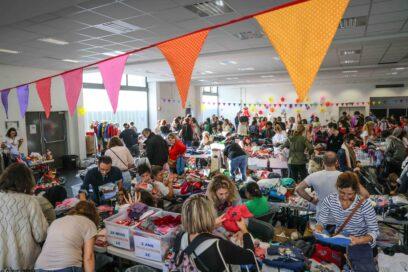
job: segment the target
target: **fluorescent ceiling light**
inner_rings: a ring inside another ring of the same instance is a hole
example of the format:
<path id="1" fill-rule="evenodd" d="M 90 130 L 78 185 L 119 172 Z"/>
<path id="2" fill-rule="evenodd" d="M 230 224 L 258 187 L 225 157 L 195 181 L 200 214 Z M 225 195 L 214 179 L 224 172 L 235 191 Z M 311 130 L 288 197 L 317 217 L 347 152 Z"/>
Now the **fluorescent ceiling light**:
<path id="1" fill-rule="evenodd" d="M 350 64 L 357 63 L 360 61 L 356 60 L 345 60 L 340 62 L 343 64 Z"/>
<path id="2" fill-rule="evenodd" d="M 74 63 L 78 63 L 81 61 L 70 59 L 62 59 L 62 61 L 67 62 Z"/>
<path id="3" fill-rule="evenodd" d="M 342 71 L 342 73 L 356 73 L 359 71 L 355 70 L 349 70 L 345 71 Z"/>
<path id="4" fill-rule="evenodd" d="M 238 68 L 239 71 L 251 71 L 256 70 L 252 67 L 247 67 L 243 68 Z"/>
<path id="5" fill-rule="evenodd" d="M 225 79 L 229 80 L 236 80 L 240 78 L 237 77 L 229 77 Z"/>
<path id="6" fill-rule="evenodd" d="M 213 74 L 213 72 L 211 71 L 206 70 L 208 71 L 201 72 L 201 75 Z"/>
<path id="7" fill-rule="evenodd" d="M 272 78 L 275 76 L 273 75 L 262 75 L 261 78 Z"/>
<path id="8" fill-rule="evenodd" d="M 223 66 L 227 65 L 232 64 L 230 65 L 235 65 L 238 63 L 235 61 L 223 61 L 219 63 L 221 64 L 219 65 L 225 65 Z"/>
<path id="9" fill-rule="evenodd" d="M 276 60 L 279 61 L 281 59 L 278 57 L 273 57 L 275 61 Z"/>
<path id="10" fill-rule="evenodd" d="M 387 73 L 387 75 L 397 75 L 399 73 L 395 72 L 390 72 L 392 73 Z"/>
<path id="11" fill-rule="evenodd" d="M 208 80 L 200 79 L 197 81 L 204 82 Z"/>
<path id="12" fill-rule="evenodd" d="M 351 49 L 348 49 L 344 50 L 340 50 L 340 55 L 346 56 L 347 55 L 361 54 L 361 49 L 355 49 L 357 50 Z"/>
<path id="13" fill-rule="evenodd" d="M 17 54 L 21 52 L 13 50 L 12 50 L 0 48 L 0 52 L 3 53 Z"/>
<path id="14" fill-rule="evenodd" d="M 126 52 L 118 51 L 114 51 L 112 52 L 108 52 L 102 53 L 103 55 L 110 56 L 115 56 L 120 55 L 125 53 Z"/>
<path id="15" fill-rule="evenodd" d="M 39 41 L 45 42 L 58 45 L 65 45 L 69 44 L 69 42 L 61 40 L 59 40 L 51 38 L 41 38 L 43 39 L 39 39 Z"/>
<path id="16" fill-rule="evenodd" d="M 407 68 L 405 67 L 396 67 L 398 68 L 394 68 L 392 69 L 399 71 L 404 70 Z"/>

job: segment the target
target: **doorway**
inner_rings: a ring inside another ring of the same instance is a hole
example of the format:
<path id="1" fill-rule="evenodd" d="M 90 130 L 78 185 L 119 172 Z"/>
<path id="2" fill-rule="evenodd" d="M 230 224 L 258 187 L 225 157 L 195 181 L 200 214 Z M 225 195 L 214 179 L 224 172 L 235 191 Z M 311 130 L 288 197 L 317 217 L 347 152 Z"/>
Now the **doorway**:
<path id="1" fill-rule="evenodd" d="M 358 111 L 362 114 L 365 115 L 366 113 L 366 108 L 364 107 L 356 107 L 350 106 L 352 107 L 339 107 L 339 116 L 342 116 L 342 113 L 345 112 L 349 115 L 353 116 L 354 114 L 354 112 Z"/>
<path id="2" fill-rule="evenodd" d="M 27 140 L 28 154 L 36 152 L 44 155 L 47 149 L 51 150 L 57 167 L 62 167 L 62 156 L 68 154 L 67 149 L 67 133 L 66 112 L 51 112 L 49 118 L 47 119 L 44 112 L 27 112 L 25 118 L 26 124 Z"/>

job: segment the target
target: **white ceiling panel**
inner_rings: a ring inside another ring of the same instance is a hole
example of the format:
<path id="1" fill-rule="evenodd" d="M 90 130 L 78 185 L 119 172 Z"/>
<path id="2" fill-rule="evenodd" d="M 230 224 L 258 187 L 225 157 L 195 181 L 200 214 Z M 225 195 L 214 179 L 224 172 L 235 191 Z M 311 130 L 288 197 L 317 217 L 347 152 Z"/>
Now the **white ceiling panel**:
<path id="1" fill-rule="evenodd" d="M 79 7 L 86 9 L 91 9 L 99 7 L 113 3 L 112 2 L 112 0 L 90 0 L 82 3 L 78 4 Z"/>
<path id="2" fill-rule="evenodd" d="M 371 12 L 372 15 L 377 14 L 392 12 L 395 12 L 408 9 L 408 1 L 404 0 L 388 0 L 390 1 L 386 1 L 373 4 Z"/>
<path id="3" fill-rule="evenodd" d="M 102 7 L 94 9 L 93 10 L 94 12 L 117 19 L 123 19 L 137 16 L 142 14 L 143 12 L 120 3 L 113 3 L 115 4 L 106 5 Z"/>
<path id="4" fill-rule="evenodd" d="M 404 21 L 408 19 L 408 10 L 402 10 L 402 11 L 387 13 L 382 14 L 378 14 L 370 16 L 369 20 L 369 24 L 379 24 L 386 23 L 403 20 Z"/>
<path id="5" fill-rule="evenodd" d="M 176 7 L 178 8 L 174 8 L 163 11 L 156 12 L 152 13 L 152 15 L 161 19 L 168 22 L 178 22 L 187 20 L 200 18 L 198 15 L 182 7 Z"/>
<path id="6" fill-rule="evenodd" d="M 151 31 L 146 29 L 146 30 L 141 29 L 141 30 L 134 31 L 129 33 L 126 33 L 126 36 L 131 37 L 135 39 L 142 39 L 156 37 L 159 35 Z"/>
<path id="7" fill-rule="evenodd" d="M 91 36 L 83 35 L 78 33 L 72 32 L 68 32 L 63 34 L 53 36 L 53 38 L 60 40 L 66 41 L 71 43 L 73 42 L 77 42 L 90 39 L 92 38 Z"/>
<path id="8" fill-rule="evenodd" d="M 349 6 L 346 11 L 344 16 L 345 18 L 352 17 L 365 16 L 369 14 L 370 5 L 368 4 L 366 5 L 361 5 L 353 6 Z"/>
<path id="9" fill-rule="evenodd" d="M 160 19 L 147 14 L 143 15 L 128 19 L 124 20 L 127 23 L 137 26 L 141 28 L 148 28 L 157 25 L 161 23 Z"/>
<path id="10" fill-rule="evenodd" d="M 387 31 L 399 31 L 404 23 L 406 21 L 397 21 L 393 22 L 378 24 L 369 24 L 367 28 L 367 32 L 370 33 L 370 32 Z"/>
<path id="11" fill-rule="evenodd" d="M 80 44 L 88 45 L 88 47 L 93 46 L 99 46 L 112 45 L 113 43 L 113 42 L 105 40 L 99 39 L 88 39 L 90 40 L 85 40 L 80 42 Z"/>
<path id="12" fill-rule="evenodd" d="M 89 25 L 95 25 L 104 23 L 114 20 L 110 17 L 105 16 L 89 11 L 85 11 L 83 12 L 77 13 L 70 16 L 68 18 L 75 21 Z"/>
<path id="13" fill-rule="evenodd" d="M 102 39 L 107 40 L 117 43 L 122 43 L 129 42 L 134 40 L 134 38 L 129 37 L 122 35 L 108 35 L 110 36 L 106 36 Z"/>
<path id="14" fill-rule="evenodd" d="M 126 4 L 144 12 L 154 12 L 174 8 L 178 6 L 178 4 L 170 0 L 157 0 L 151 1 L 153 0 L 124 0 L 122 3 Z"/>
<path id="15" fill-rule="evenodd" d="M 101 37 L 105 36 L 112 35 L 112 33 L 104 30 L 92 27 L 88 27 L 90 28 L 83 29 L 78 31 L 79 34 L 87 35 L 93 37 Z"/>

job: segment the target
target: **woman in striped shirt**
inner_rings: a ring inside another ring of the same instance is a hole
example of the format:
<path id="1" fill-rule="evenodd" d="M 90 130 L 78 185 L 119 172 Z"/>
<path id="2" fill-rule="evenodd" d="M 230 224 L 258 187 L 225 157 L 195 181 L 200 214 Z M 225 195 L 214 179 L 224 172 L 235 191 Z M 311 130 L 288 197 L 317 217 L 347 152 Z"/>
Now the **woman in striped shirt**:
<path id="1" fill-rule="evenodd" d="M 327 225 L 335 225 L 337 230 L 343 223 L 356 205 L 358 204 L 361 198 L 359 194 L 359 181 L 357 175 L 352 172 L 345 172 L 340 174 L 336 183 L 338 193 L 332 193 L 323 200 L 317 219 L 318 223 L 316 227 L 316 232 L 322 232 Z M 374 248 L 376 243 L 376 239 L 379 234 L 379 228 L 375 212 L 369 201 L 370 200 L 365 200 L 357 210 L 343 230 L 343 234 L 348 234 L 351 239 L 351 245 L 370 244 L 370 246 Z"/>

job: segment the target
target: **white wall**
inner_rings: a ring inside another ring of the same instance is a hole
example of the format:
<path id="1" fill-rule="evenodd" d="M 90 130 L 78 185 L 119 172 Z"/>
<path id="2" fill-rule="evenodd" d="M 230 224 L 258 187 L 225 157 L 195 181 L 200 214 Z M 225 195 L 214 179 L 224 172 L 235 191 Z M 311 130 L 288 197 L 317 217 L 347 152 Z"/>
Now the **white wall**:
<path id="1" fill-rule="evenodd" d="M 180 98 L 176 84 L 172 82 L 149 82 L 149 104 L 150 114 L 149 118 L 150 122 L 150 127 L 155 128 L 157 121 L 162 119 L 166 120 L 170 123 L 176 116 L 185 116 L 185 109 L 182 108 L 181 101 L 179 104 Z M 200 115 L 200 97 L 199 88 L 195 88 L 194 86 L 191 86 L 189 92 L 188 99 L 187 97 L 186 107 L 191 107 L 192 111 L 192 115 L 196 117 Z M 167 100 L 168 99 L 172 100 L 171 102 L 164 102 L 163 99 Z M 173 100 L 176 100 L 175 104 Z"/>
<path id="2" fill-rule="evenodd" d="M 59 71 L 53 71 L 14 66 L 0 65 L 0 90 L 28 82 L 50 75 L 57 73 Z M 71 118 L 67 113 L 68 147 L 69 154 L 78 154 L 82 159 L 85 155 L 85 148 L 83 124 L 78 126 L 81 121 L 82 117 L 77 117 L 76 114 Z M 25 139 L 27 139 L 25 118 L 20 118 L 20 111 L 16 89 L 11 89 L 9 96 L 9 116 L 8 120 L 2 106 L 0 106 L 0 136 L 2 137 L 6 134 L 5 127 L 5 121 L 19 121 L 19 134 Z M 59 77 L 52 79 L 51 94 L 52 111 L 68 111 L 68 108 L 65 97 L 65 91 L 62 79 Z M 29 87 L 30 91 L 29 102 L 27 111 L 44 111 L 36 90 L 35 84 L 31 84 Z M 25 140 L 23 147 L 23 152 L 27 154 L 27 144 Z M 82 106 L 82 98 L 79 98 L 78 106 Z"/>
<path id="3" fill-rule="evenodd" d="M 405 82 L 406 87 L 402 88 L 376 89 L 375 86 L 376 83 L 321 83 L 314 84 L 309 93 L 310 102 L 319 102 L 323 95 L 327 100 L 333 103 L 352 102 L 358 102 L 369 101 L 370 97 L 408 96 L 408 82 Z M 229 85 L 223 86 L 219 86 L 219 102 L 234 103 L 254 103 L 269 104 L 269 97 L 274 97 L 274 103 L 279 103 L 279 99 L 283 96 L 287 104 L 291 103 L 294 104 L 297 97 L 296 93 L 291 83 L 276 84 L 272 83 L 264 84 L 240 85 L 235 86 Z M 339 111 L 338 106 L 327 107 L 326 113 L 320 113 L 320 107 L 313 107 L 307 111 L 304 106 L 301 109 L 301 115 L 307 118 L 313 113 L 318 115 L 322 123 L 324 123 L 332 118 L 337 120 Z M 239 108 L 238 106 L 220 106 L 220 114 L 227 118 L 234 118 Z M 292 109 L 286 108 L 287 116 L 296 116 L 296 111 L 297 107 Z M 275 113 L 268 113 L 274 117 L 281 115 L 282 108 L 277 107 Z M 369 107 L 366 105 L 366 114 Z M 264 107 L 261 108 L 265 111 Z"/>

